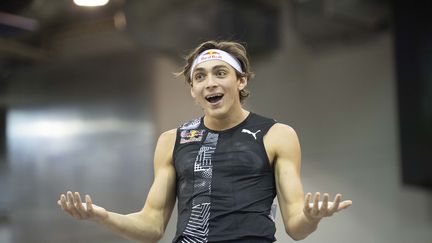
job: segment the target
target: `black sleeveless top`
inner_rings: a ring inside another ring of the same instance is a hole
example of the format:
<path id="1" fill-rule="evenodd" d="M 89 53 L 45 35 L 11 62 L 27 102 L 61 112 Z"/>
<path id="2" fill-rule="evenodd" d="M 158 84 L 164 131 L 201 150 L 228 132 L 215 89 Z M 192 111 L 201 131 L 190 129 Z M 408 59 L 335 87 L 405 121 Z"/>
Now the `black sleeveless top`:
<path id="1" fill-rule="evenodd" d="M 173 154 L 173 159 L 176 172 L 178 207 L 178 214 L 177 231 L 173 242 L 177 243 L 182 242 L 272 242 L 276 240 L 274 236 L 276 230 L 273 216 L 271 214 L 272 203 L 276 195 L 274 175 L 273 169 L 270 165 L 263 143 L 263 138 L 275 121 L 255 114 L 251 112 L 245 120 L 233 128 L 223 131 L 212 131 L 204 126 L 202 117 L 187 123 L 177 129 L 177 136 Z"/>

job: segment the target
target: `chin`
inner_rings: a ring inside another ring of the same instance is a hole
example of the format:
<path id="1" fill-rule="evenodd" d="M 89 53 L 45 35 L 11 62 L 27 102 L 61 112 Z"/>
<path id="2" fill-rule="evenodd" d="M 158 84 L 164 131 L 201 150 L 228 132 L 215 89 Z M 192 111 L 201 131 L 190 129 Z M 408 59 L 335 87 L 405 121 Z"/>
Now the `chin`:
<path id="1" fill-rule="evenodd" d="M 223 118 L 227 116 L 228 114 L 228 113 L 225 109 L 221 108 L 216 108 L 218 109 L 210 109 L 206 110 L 205 114 L 208 116 L 216 118 Z"/>

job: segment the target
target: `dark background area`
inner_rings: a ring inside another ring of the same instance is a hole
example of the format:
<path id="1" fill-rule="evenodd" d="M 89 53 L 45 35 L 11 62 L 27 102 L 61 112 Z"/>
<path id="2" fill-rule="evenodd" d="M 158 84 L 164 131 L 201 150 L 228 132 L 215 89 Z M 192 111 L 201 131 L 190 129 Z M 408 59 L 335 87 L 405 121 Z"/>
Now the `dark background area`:
<path id="1" fill-rule="evenodd" d="M 430 23 L 430 13 L 425 1 L 414 2 L 409 4 L 402 1 L 395 1 L 393 6 L 394 14 L 396 70 L 398 87 L 398 99 L 402 164 L 402 174 L 404 183 L 420 186 L 432 190 L 432 29 Z"/>

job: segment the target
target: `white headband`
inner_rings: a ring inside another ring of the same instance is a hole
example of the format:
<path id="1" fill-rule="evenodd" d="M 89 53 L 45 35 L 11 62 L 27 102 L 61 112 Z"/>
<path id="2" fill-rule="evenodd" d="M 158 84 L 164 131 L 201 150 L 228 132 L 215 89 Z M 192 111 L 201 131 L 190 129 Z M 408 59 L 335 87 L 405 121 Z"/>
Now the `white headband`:
<path id="1" fill-rule="evenodd" d="M 239 72 L 243 73 L 240 62 L 238 61 L 239 60 L 227 52 L 217 49 L 208 49 L 203 52 L 197 56 L 197 57 L 194 61 L 191 68 L 190 75 L 191 79 L 193 79 L 192 76 L 194 70 L 197 65 L 203 62 L 211 60 L 220 60 L 226 62 Z"/>

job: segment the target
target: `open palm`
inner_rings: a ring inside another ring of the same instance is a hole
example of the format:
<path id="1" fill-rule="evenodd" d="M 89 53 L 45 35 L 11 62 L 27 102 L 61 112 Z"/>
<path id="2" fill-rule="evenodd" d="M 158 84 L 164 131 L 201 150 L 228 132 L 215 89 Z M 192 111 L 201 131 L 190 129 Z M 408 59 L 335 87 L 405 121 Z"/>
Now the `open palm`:
<path id="1" fill-rule="evenodd" d="M 102 207 L 96 205 L 92 203 L 91 197 L 88 195 L 85 196 L 85 202 L 82 202 L 80 195 L 78 192 L 73 193 L 69 191 L 64 195 L 63 193 L 57 203 L 62 209 L 73 217 L 77 219 L 88 219 L 96 221 L 102 220 L 108 217 L 108 212 Z"/>

